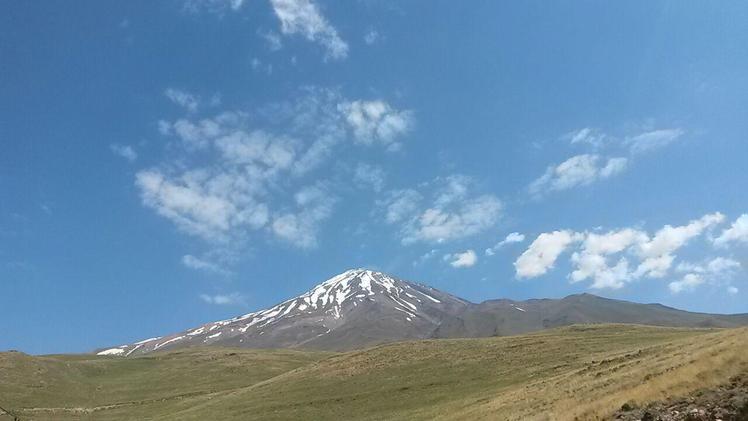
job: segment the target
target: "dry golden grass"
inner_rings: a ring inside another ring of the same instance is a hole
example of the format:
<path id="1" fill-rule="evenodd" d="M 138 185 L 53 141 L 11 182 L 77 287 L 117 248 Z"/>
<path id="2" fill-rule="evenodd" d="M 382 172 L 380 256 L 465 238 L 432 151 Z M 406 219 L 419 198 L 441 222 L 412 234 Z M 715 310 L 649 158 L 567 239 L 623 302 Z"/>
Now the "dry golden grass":
<path id="1" fill-rule="evenodd" d="M 686 395 L 698 389 L 717 385 L 738 374 L 748 372 L 748 329 L 743 328 L 716 332 L 647 347 L 640 350 L 613 355 L 601 360 L 590 359 L 586 367 L 570 371 L 498 393 L 494 398 L 482 405 L 476 405 L 440 418 L 447 419 L 566 420 L 591 420 L 606 419 L 625 402 L 647 403 L 669 397 Z"/>
<path id="2" fill-rule="evenodd" d="M 348 419 L 365 420 L 588 420 L 605 418 L 627 401 L 642 403 L 688 393 L 696 389 L 725 382 L 735 374 L 748 372 L 748 329 L 719 330 L 662 328 L 627 325 L 582 325 L 511 337 L 403 342 L 342 354 L 305 356 L 303 352 L 277 351 L 250 351 L 200 350 L 127 360 L 96 357 L 29 360 L 33 364 L 58 362 L 83 367 L 96 366 L 96 370 L 79 370 L 47 371 L 29 387 L 42 380 L 48 384 L 48 394 L 26 394 L 6 384 L 4 394 L 21 414 L 34 419 L 158 420 L 251 419 L 274 420 L 301 419 L 328 420 Z M 6 365 L 5 374 L 29 375 L 33 366 Z M 92 384 L 99 391 L 95 401 L 88 401 Z M 256 374 L 251 380 L 236 372 L 239 368 Z M 68 386 L 75 381 L 80 387 L 53 388 L 53 383 Z M 266 373 L 269 361 L 281 364 Z M 238 368 L 234 359 L 243 356 Z"/>

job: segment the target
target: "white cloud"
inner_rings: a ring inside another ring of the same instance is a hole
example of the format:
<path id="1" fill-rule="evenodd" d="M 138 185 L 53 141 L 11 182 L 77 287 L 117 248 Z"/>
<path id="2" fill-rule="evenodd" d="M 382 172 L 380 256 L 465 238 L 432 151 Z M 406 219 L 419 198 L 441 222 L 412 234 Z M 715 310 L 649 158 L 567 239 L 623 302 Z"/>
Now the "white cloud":
<path id="1" fill-rule="evenodd" d="M 726 275 L 732 272 L 741 268 L 741 264 L 739 262 L 729 258 L 717 257 L 709 262 L 707 265 L 707 272 L 712 274 L 719 275 Z"/>
<path id="2" fill-rule="evenodd" d="M 311 248 L 317 246 L 317 235 L 320 223 L 325 220 L 331 215 L 333 206 L 336 200 L 322 184 L 305 187 L 294 195 L 298 211 L 280 214 L 273 222 L 272 228 L 276 235 L 292 244 L 301 248 Z"/>
<path id="3" fill-rule="evenodd" d="M 739 289 L 733 286 L 729 286 L 727 289 L 727 291 L 730 295 L 734 295 L 738 294 L 739 290 Z"/>
<path id="4" fill-rule="evenodd" d="M 165 89 L 164 95 L 171 101 L 175 104 L 181 107 L 190 112 L 196 112 L 200 105 L 200 98 L 195 95 L 182 90 L 171 88 Z"/>
<path id="5" fill-rule="evenodd" d="M 227 11 L 235 12 L 242 8 L 246 0 L 184 0 L 183 7 L 185 11 L 192 13 L 198 13 L 203 11 L 216 14 L 222 16 Z"/>
<path id="6" fill-rule="evenodd" d="M 625 140 L 625 144 L 629 147 L 632 153 L 640 153 L 650 151 L 667 145 L 679 139 L 685 132 L 683 129 L 677 128 L 671 129 L 662 129 L 645 132 L 635 136 L 630 137 Z"/>
<path id="7" fill-rule="evenodd" d="M 687 262 L 680 262 L 676 268 L 676 271 L 681 272 L 689 272 L 712 275 L 722 277 L 729 277 L 742 267 L 740 263 L 733 259 L 722 257 L 716 257 L 706 262 L 698 264 Z"/>
<path id="8" fill-rule="evenodd" d="M 270 173 L 289 169 L 294 161 L 299 147 L 299 142 L 294 139 L 282 136 L 275 136 L 260 130 L 248 131 L 238 130 L 214 139 L 214 146 L 221 154 L 225 161 L 240 165 L 255 165 Z"/>
<path id="9" fill-rule="evenodd" d="M 354 138 L 357 142 L 368 145 L 378 143 L 385 146 L 392 151 L 398 150 L 402 145 L 395 139 L 411 130 L 413 124 L 412 112 L 407 110 L 403 111 L 396 110 L 387 103 L 381 100 L 366 101 L 359 100 L 343 103 L 338 107 L 353 132 Z"/>
<path id="10" fill-rule="evenodd" d="M 467 201 L 450 209 L 443 207 L 436 207 L 427 209 L 416 218 L 415 224 L 408 229 L 404 240 L 406 243 L 420 241 L 442 242 L 454 239 L 461 238 L 476 234 L 494 225 L 501 214 L 502 204 L 497 198 L 491 195 L 483 195 Z"/>
<path id="11" fill-rule="evenodd" d="M 347 57 L 349 47 L 347 43 L 341 39 L 337 32 L 320 13 L 317 5 L 310 0 L 271 0 L 272 7 L 281 24 L 281 33 L 288 35 L 299 34 L 308 40 L 320 43 L 326 50 L 326 58 L 343 59 Z"/>
<path id="12" fill-rule="evenodd" d="M 689 273 L 684 276 L 680 281 L 674 281 L 669 283 L 669 287 L 670 291 L 676 294 L 685 291 L 692 291 L 698 286 L 705 282 L 702 276 L 697 274 Z"/>
<path id="13" fill-rule="evenodd" d="M 246 125 L 247 117 L 245 113 L 237 112 L 223 112 L 211 118 L 207 118 L 195 121 L 184 118 L 176 120 L 172 123 L 164 120 L 159 121 L 159 129 L 160 133 L 167 136 L 174 135 L 181 139 L 185 146 L 190 149 L 203 149 L 209 147 L 215 139 L 237 131 L 242 131 Z"/>
<path id="14" fill-rule="evenodd" d="M 273 10 L 280 21 L 283 34 L 299 34 L 311 41 L 318 42 L 327 49 L 327 55 L 331 58 L 346 58 L 349 46 L 338 36 L 337 32 L 326 20 L 321 14 L 317 5 L 311 0 L 270 0 Z M 203 11 L 211 12 L 220 15 L 227 11 L 237 12 L 246 4 L 246 0 L 183 0 L 184 10 L 195 13 Z M 271 51 L 278 51 L 282 46 L 279 35 L 271 31 L 258 31 L 258 34 L 266 40 Z M 371 33 L 377 32 L 372 30 L 364 37 L 367 41 Z M 120 23 L 121 27 L 127 26 Z"/>
<path id="15" fill-rule="evenodd" d="M 268 219 L 268 210 L 266 206 L 255 202 L 249 197 L 244 198 L 236 197 L 241 193 L 230 188 L 246 182 L 240 174 L 233 177 L 228 174 L 209 175 L 200 171 L 186 173 L 179 177 L 171 178 L 158 170 L 144 170 L 136 173 L 136 185 L 140 188 L 143 203 L 157 211 L 160 215 L 169 219 L 185 232 L 202 237 L 206 240 L 224 242 L 228 240 L 232 231 L 247 227 L 256 229 L 264 226 Z"/>
<path id="16" fill-rule="evenodd" d="M 545 274 L 548 270 L 553 268 L 558 257 L 567 247 L 581 239 L 579 234 L 566 230 L 540 234 L 530 245 L 526 251 L 516 260 L 514 264 L 518 278 L 533 278 Z"/>
<path id="17" fill-rule="evenodd" d="M 631 153 L 636 154 L 649 151 L 663 147 L 679 139 L 685 134 L 685 130 L 678 128 L 671 128 L 669 129 L 663 129 L 651 130 L 626 137 L 620 141 Z M 610 146 L 617 138 L 596 128 L 586 127 L 568 133 L 560 137 L 564 140 L 568 140 L 570 144 L 585 144 L 590 146 L 595 149 L 599 149 Z"/>
<path id="18" fill-rule="evenodd" d="M 717 238 L 713 240 L 714 245 L 720 247 L 724 247 L 733 242 L 737 242 L 748 243 L 748 214 L 743 214 L 737 218 L 730 227 L 722 231 L 722 233 Z"/>
<path id="19" fill-rule="evenodd" d="M 258 72 L 262 72 L 270 76 L 273 72 L 273 65 L 269 63 L 265 63 L 256 57 L 253 57 L 250 63 L 253 71 Z"/>
<path id="20" fill-rule="evenodd" d="M 249 111 L 225 111 L 203 119 L 184 118 L 159 122 L 159 132 L 175 139 L 169 146 L 175 158 L 156 167 L 137 172 L 136 180 L 144 205 L 173 222 L 180 230 L 225 247 L 227 243 L 244 244 L 253 232 L 268 232 L 299 247 L 305 248 L 314 247 L 321 223 L 331 215 L 335 195 L 302 176 L 307 176 L 331 158 L 336 149 L 344 146 L 349 133 L 345 116 L 340 113 L 340 104 L 351 103 L 334 90 L 307 88 L 301 98 L 296 101 L 273 104 Z M 358 181 L 367 181 L 376 191 L 383 187 L 384 172 L 371 165 L 357 169 Z M 326 200 L 312 200 L 310 184 L 326 192 Z"/>
<path id="21" fill-rule="evenodd" d="M 438 250 L 437 249 L 433 249 L 429 251 L 420 256 L 420 257 L 413 262 L 413 266 L 416 266 L 425 262 L 429 260 L 435 256 L 437 254 Z"/>
<path id="22" fill-rule="evenodd" d="M 515 263 L 517 276 L 521 278 L 531 278 L 545 274 L 554 264 L 559 254 L 575 243 L 579 243 L 578 249 L 573 252 L 570 259 L 573 268 L 568 278 L 572 283 L 592 279 L 592 288 L 599 289 L 604 288 L 617 289 L 634 280 L 644 278 L 662 278 L 668 275 L 677 257 L 676 252 L 690 242 L 724 221 L 724 215 L 718 213 L 708 214 L 683 226 L 666 225 L 651 237 L 644 231 L 633 228 L 626 228 L 605 233 L 560 231 L 541 234 Z M 688 263 L 680 263 L 676 270 L 700 275 L 702 280 L 710 280 L 716 277 L 726 278 L 728 274 L 737 269 L 739 264 L 733 260 L 719 257 L 701 266 Z M 688 289 L 689 285 L 694 286 L 695 278 L 689 278 L 688 282 L 678 281 L 673 288 Z M 639 262 L 632 266 L 630 259 L 635 259 Z"/>
<path id="23" fill-rule="evenodd" d="M 201 258 L 189 254 L 182 257 L 182 264 L 186 267 L 196 270 L 211 272 L 223 275 L 227 275 L 229 272 L 217 263 Z"/>
<path id="24" fill-rule="evenodd" d="M 246 305 L 246 301 L 243 295 L 239 293 L 236 292 L 228 294 L 218 294 L 214 295 L 202 294 L 199 296 L 201 300 L 209 304 L 220 305 L 239 305 L 244 306 Z"/>
<path id="25" fill-rule="evenodd" d="M 369 187 L 376 192 L 380 192 L 384 186 L 386 176 L 384 170 L 380 167 L 364 163 L 359 163 L 356 167 L 354 174 L 354 182 L 363 187 Z"/>
<path id="26" fill-rule="evenodd" d="M 597 155 L 584 154 L 572 157 L 555 167 L 550 167 L 544 176 L 534 184 L 540 186 L 535 189 L 541 191 L 546 188 L 552 190 L 563 190 L 582 185 L 589 184 L 596 180 L 600 171 L 599 162 L 600 157 Z"/>
<path id="27" fill-rule="evenodd" d="M 513 232 L 508 234 L 504 239 L 500 241 L 492 247 L 485 250 L 485 254 L 488 256 L 493 256 L 499 249 L 508 244 L 524 242 L 526 236 L 517 232 Z"/>
<path id="28" fill-rule="evenodd" d="M 617 174 L 625 170 L 628 164 L 628 159 L 621 157 L 617 157 L 608 159 L 604 167 L 600 169 L 599 174 L 600 178 L 607 178 Z"/>
<path id="29" fill-rule="evenodd" d="M 561 138 L 568 140 L 572 144 L 587 144 L 593 147 L 598 148 L 604 145 L 610 137 L 598 129 L 587 127 L 568 133 Z"/>
<path id="30" fill-rule="evenodd" d="M 401 190 L 395 190 L 389 193 L 389 197 L 386 201 L 380 202 L 380 205 L 385 206 L 386 210 L 385 217 L 386 222 L 391 224 L 405 221 L 409 219 L 418 212 L 420 203 L 423 199 L 422 195 L 416 191 L 411 189 L 405 189 Z"/>
<path id="31" fill-rule="evenodd" d="M 603 160 L 599 155 L 591 154 L 583 154 L 572 157 L 558 165 L 548 167 L 545 173 L 529 185 L 529 192 L 535 196 L 540 196 L 545 193 L 553 191 L 560 191 L 591 184 L 596 181 L 613 176 L 623 171 L 626 167 L 628 162 L 627 158 L 619 157 Z"/>
<path id="32" fill-rule="evenodd" d="M 373 29 L 369 29 L 364 36 L 364 41 L 367 45 L 371 45 L 375 43 L 382 38 L 378 31 L 377 31 Z"/>
<path id="33" fill-rule="evenodd" d="M 576 187 L 589 185 L 604 179 L 609 178 L 621 173 L 627 169 L 635 155 L 665 146 L 679 139 L 686 132 L 679 128 L 653 130 L 634 135 L 615 143 L 616 138 L 595 128 L 586 127 L 564 134 L 561 139 L 566 140 L 571 144 L 581 144 L 588 145 L 595 150 L 610 149 L 617 146 L 619 150 L 621 145 L 628 149 L 629 157 L 621 156 L 615 157 L 603 156 L 596 154 L 582 154 L 574 156 L 559 164 L 549 166 L 544 173 L 530 184 L 528 188 L 530 194 L 537 199 L 550 192 L 567 190 Z"/>
<path id="34" fill-rule="evenodd" d="M 110 150 L 117 155 L 129 161 L 129 162 L 133 162 L 137 159 L 138 155 L 136 151 L 131 146 L 127 145 L 111 144 L 110 146 Z"/>
<path id="35" fill-rule="evenodd" d="M 702 263 L 698 264 L 687 262 L 681 262 L 676 268 L 676 272 L 686 272 L 682 280 L 671 282 L 669 285 L 671 292 L 678 293 L 685 291 L 692 291 L 699 285 L 706 283 L 717 285 L 723 285 L 730 282 L 737 272 L 742 269 L 742 265 L 737 261 L 729 258 L 717 257 Z M 736 288 L 728 284 L 727 289 L 728 293 Z"/>
<path id="36" fill-rule="evenodd" d="M 511 232 L 513 233 L 508 234 L 502 242 L 503 243 L 505 244 L 510 243 L 514 243 L 523 242 L 525 239 L 525 235 L 517 232 Z"/>
<path id="37" fill-rule="evenodd" d="M 258 35 L 263 38 L 266 42 L 269 50 L 272 51 L 279 51 L 282 47 L 282 43 L 280 35 L 273 31 L 258 31 Z"/>
<path id="38" fill-rule="evenodd" d="M 470 249 L 460 253 L 448 254 L 444 256 L 444 260 L 448 262 L 452 267 L 457 268 L 463 268 L 470 267 L 474 266 L 478 259 L 477 255 L 474 250 Z"/>
<path id="39" fill-rule="evenodd" d="M 319 167 L 325 160 L 329 159 L 333 152 L 334 147 L 339 143 L 339 139 L 335 136 L 331 134 L 326 134 L 314 140 L 306 151 L 298 156 L 298 158 L 293 164 L 293 173 L 298 176 L 303 175 Z"/>
<path id="40" fill-rule="evenodd" d="M 593 279 L 592 287 L 597 289 L 606 288 L 617 289 L 623 287 L 624 283 L 632 278 L 629 272 L 629 261 L 625 258 L 620 258 L 612 268 L 608 263 L 607 256 L 618 253 L 638 242 L 647 240 L 646 234 L 640 231 L 632 229 L 623 229 L 617 231 L 613 231 L 603 234 L 590 233 L 586 235 L 581 247 L 581 251 L 573 253 L 571 259 L 575 269 L 569 276 L 571 282 L 578 282 L 588 279 Z"/>
<path id="41" fill-rule="evenodd" d="M 431 201 L 427 201 L 421 193 L 411 189 L 393 191 L 388 194 L 388 198 L 377 203 L 384 210 L 386 222 L 400 225 L 401 240 L 403 244 L 411 244 L 417 242 L 440 243 L 474 235 L 495 225 L 500 217 L 503 206 L 500 200 L 492 195 L 471 195 L 469 191 L 473 182 L 469 177 L 455 175 L 445 178 L 439 178 L 423 186 L 422 190 L 431 190 Z"/>
<path id="42" fill-rule="evenodd" d="M 701 235 L 705 230 L 723 222 L 725 217 L 720 212 L 709 214 L 697 220 L 693 220 L 687 225 L 674 227 L 667 225 L 660 229 L 651 240 L 639 242 L 636 251 L 642 261 L 634 274 L 638 277 L 645 276 L 655 278 L 664 277 L 670 268 L 675 257 L 673 253 L 682 247 L 690 240 Z"/>

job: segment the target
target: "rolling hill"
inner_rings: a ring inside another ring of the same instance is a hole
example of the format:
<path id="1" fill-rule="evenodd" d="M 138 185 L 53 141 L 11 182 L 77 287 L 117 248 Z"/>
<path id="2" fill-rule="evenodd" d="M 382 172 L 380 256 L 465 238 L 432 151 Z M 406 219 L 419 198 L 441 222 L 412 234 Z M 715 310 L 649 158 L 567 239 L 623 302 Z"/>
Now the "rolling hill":
<path id="1" fill-rule="evenodd" d="M 71 419 L 130 420 L 276 419 L 439 420 L 479 419 L 542 420 L 607 419 L 626 402 L 644 403 L 722 383 L 734 375 L 748 372 L 748 329 L 707 329 L 651 327 L 631 325 L 574 325 L 518 336 L 408 341 L 342 353 L 284 350 L 257 350 L 199 347 L 161 352 L 128 358 L 88 355 L 35 357 L 17 353 L 0 353 L 0 405 L 24 420 L 66 420 Z"/>

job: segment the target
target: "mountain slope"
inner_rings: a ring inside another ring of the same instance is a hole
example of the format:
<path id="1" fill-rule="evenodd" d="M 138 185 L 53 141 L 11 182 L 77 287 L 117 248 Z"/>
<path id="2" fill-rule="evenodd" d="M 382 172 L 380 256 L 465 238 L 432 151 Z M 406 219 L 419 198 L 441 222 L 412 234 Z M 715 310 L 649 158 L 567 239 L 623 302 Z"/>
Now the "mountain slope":
<path id="1" fill-rule="evenodd" d="M 717 315 L 687 312 L 656 304 L 640 304 L 583 294 L 569 296 L 562 299 L 536 299 L 524 301 L 492 300 L 476 304 L 423 285 L 397 279 L 384 273 L 361 269 L 347 271 L 324 282 L 305 293 L 270 308 L 229 319 L 210 323 L 175 334 L 101 350 L 100 355 L 129 356 L 170 349 L 207 345 L 258 348 L 307 348 L 327 350 L 348 350 L 384 343 L 410 339 L 483 337 L 512 335 L 580 323 L 625 323 L 680 327 L 733 327 L 748 325 L 748 315 Z"/>
<path id="2" fill-rule="evenodd" d="M 399 280 L 382 273 L 360 269 L 347 271 L 324 282 L 304 294 L 267 309 L 220 321 L 209 323 L 177 334 L 151 339 L 100 351 L 99 355 L 116 355 L 127 356 L 174 348 L 206 345 L 272 348 L 299 347 L 342 350 L 396 340 L 429 338 L 445 318 L 462 312 L 470 303 L 437 290 L 418 284 Z"/>

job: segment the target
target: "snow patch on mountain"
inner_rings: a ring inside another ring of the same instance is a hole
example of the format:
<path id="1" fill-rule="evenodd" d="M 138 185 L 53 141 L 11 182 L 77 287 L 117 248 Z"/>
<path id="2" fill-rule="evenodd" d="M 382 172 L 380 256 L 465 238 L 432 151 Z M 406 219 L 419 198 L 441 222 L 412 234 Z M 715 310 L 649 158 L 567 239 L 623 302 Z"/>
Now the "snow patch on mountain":
<path id="1" fill-rule="evenodd" d="M 104 356 L 117 355 L 121 355 L 125 353 L 125 350 L 121 348 L 111 348 L 113 349 L 108 349 L 97 353 L 96 355 Z"/>

